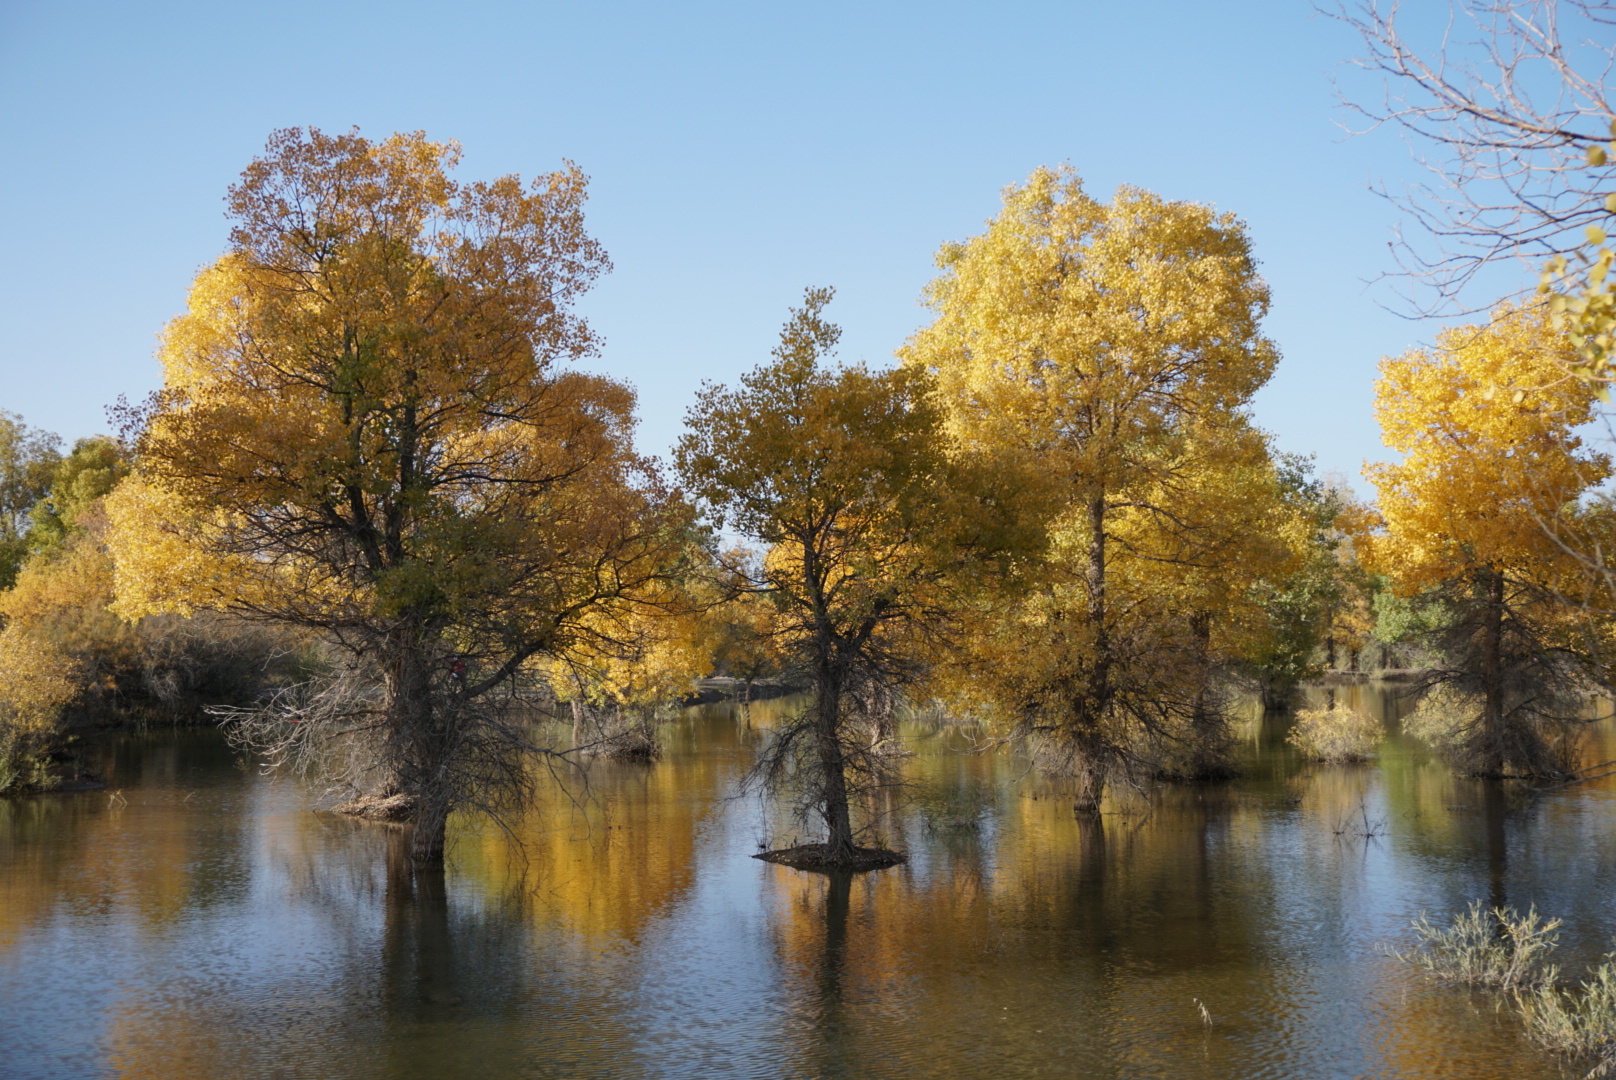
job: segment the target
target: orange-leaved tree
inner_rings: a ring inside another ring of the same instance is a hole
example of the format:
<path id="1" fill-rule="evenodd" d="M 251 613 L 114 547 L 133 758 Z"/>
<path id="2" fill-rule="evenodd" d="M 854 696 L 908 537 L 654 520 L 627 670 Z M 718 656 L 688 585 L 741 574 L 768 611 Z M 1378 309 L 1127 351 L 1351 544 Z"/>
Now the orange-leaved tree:
<path id="1" fill-rule="evenodd" d="M 738 388 L 707 385 L 690 413 L 675 458 L 689 490 L 717 520 L 765 546 L 761 559 L 731 564 L 745 587 L 770 597 L 776 610 L 767 631 L 779 656 L 812 690 L 811 706 L 798 720 L 778 730 L 764 766 L 767 779 L 799 782 L 807 806 L 818 812 L 826 831 L 826 845 L 800 859 L 842 865 L 885 859 L 881 854 L 856 847 L 850 789 L 880 773 L 854 720 L 872 700 L 916 683 L 951 635 L 961 589 L 973 572 L 986 573 L 986 556 L 1011 549 L 1013 530 L 986 492 L 994 478 L 970 472 L 950 458 L 927 374 L 910 368 L 873 372 L 861 366 L 834 368 L 821 362 L 837 343 L 840 330 L 821 316 L 831 290 L 811 288 L 782 331 L 774 361 L 742 376 Z"/>
<path id="2" fill-rule="evenodd" d="M 193 283 L 188 309 L 162 335 L 163 389 L 140 420 L 137 473 L 110 498 L 120 611 L 126 615 L 211 608 L 313 629 L 329 640 L 344 678 L 283 699 L 281 708 L 242 721 L 282 759 L 317 746 L 348 746 L 343 782 L 401 800 L 413 825 L 417 860 L 441 858 L 447 814 L 459 805 L 501 813 L 529 792 L 527 727 L 496 706 L 496 694 L 540 656 L 564 654 L 596 634 L 589 620 L 604 607 L 652 602 L 684 549 L 686 517 L 631 446 L 633 392 L 623 384 L 559 366 L 594 354 L 598 342 L 571 305 L 609 262 L 584 229 L 585 177 L 573 166 L 523 185 L 516 176 L 463 184 L 451 178 L 459 148 L 407 133 L 381 140 L 292 129 L 278 132 L 229 192 L 230 248 Z"/>

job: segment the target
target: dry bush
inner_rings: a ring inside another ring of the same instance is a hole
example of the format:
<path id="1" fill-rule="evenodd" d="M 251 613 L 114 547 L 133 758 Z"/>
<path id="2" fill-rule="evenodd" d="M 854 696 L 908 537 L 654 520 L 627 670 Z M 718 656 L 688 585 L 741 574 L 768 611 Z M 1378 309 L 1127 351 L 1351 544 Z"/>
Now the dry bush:
<path id="1" fill-rule="evenodd" d="M 1578 987 L 1570 988 L 1546 984 L 1518 993 L 1517 999 L 1528 1033 L 1533 1040 L 1553 1052 L 1592 1061 L 1594 1066 L 1586 1075 L 1590 1078 L 1607 1076 L 1616 1070 L 1616 955 L 1608 955 Z"/>
<path id="2" fill-rule="evenodd" d="M 576 778 L 570 755 L 536 742 L 544 733 L 538 721 L 552 718 L 553 699 L 514 692 L 467 696 L 451 669 L 449 653 L 432 658 L 431 710 L 403 725 L 389 715 L 384 676 L 366 658 L 335 654 L 327 670 L 301 684 L 287 687 L 250 708 L 214 707 L 207 711 L 222 722 L 228 738 L 269 772 L 285 767 L 322 785 L 325 806 L 364 817 L 417 821 L 418 803 L 482 813 L 504 828 L 535 799 L 546 766 L 550 779 L 565 789 Z"/>
<path id="3" fill-rule="evenodd" d="M 573 720 L 572 735 L 573 749 L 579 757 L 601 756 L 615 760 L 649 763 L 662 757 L 662 745 L 657 730 L 658 724 L 670 718 L 670 708 L 650 706 L 595 705 L 575 696 L 569 703 Z"/>
<path id="4" fill-rule="evenodd" d="M 1382 722 L 1358 710 L 1343 706 L 1299 710 L 1293 727 L 1285 740 L 1311 760 L 1332 763 L 1362 762 L 1371 759 L 1385 733 L 1385 728 Z"/>
<path id="5" fill-rule="evenodd" d="M 0 793 L 16 788 L 49 786 L 51 779 L 48 772 L 49 757 L 62 741 L 61 718 L 64 707 L 81 692 L 81 669 L 73 659 L 47 642 L 26 634 L 15 624 L 0 632 Z"/>
<path id="6" fill-rule="evenodd" d="M 1414 712 L 1402 721 L 1403 731 L 1426 743 L 1459 772 L 1480 775 L 1488 774 L 1484 764 L 1499 735 L 1505 740 L 1501 755 L 1508 776 L 1565 776 L 1573 772 L 1579 753 L 1579 739 L 1584 723 L 1575 718 L 1585 699 L 1579 696 L 1580 686 L 1570 683 L 1559 685 L 1546 681 L 1536 687 L 1530 697 L 1518 694 L 1532 705 L 1508 708 L 1501 734 L 1489 733 L 1484 722 L 1484 701 L 1479 693 L 1450 684 L 1437 685 L 1427 692 Z"/>
<path id="7" fill-rule="evenodd" d="M 1510 908 L 1486 908 L 1477 900 L 1463 913 L 1457 915 L 1446 929 L 1433 926 L 1423 912 L 1413 925 L 1420 946 L 1408 953 L 1389 951 L 1395 958 L 1413 964 L 1438 979 L 1503 989 L 1513 989 L 1552 985 L 1558 970 L 1544 961 L 1558 944 L 1559 919 L 1545 919 L 1532 908 L 1523 915 Z"/>

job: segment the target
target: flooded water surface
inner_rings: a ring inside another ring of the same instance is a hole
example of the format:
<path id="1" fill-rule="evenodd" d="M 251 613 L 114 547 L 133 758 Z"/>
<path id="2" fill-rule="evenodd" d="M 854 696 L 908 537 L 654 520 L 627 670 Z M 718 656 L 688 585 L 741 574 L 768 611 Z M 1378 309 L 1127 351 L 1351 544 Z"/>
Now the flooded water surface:
<path id="1" fill-rule="evenodd" d="M 1061 789 L 1009 754 L 972 753 L 969 732 L 907 725 L 909 786 L 882 804 L 884 840 L 910 853 L 908 865 L 853 877 L 804 873 L 752 859 L 761 846 L 792 841 L 791 820 L 736 790 L 779 702 L 753 706 L 753 728 L 730 706 L 698 708 L 665 729 L 666 755 L 653 766 L 598 763 L 573 799 L 557 792 L 511 835 L 467 821 L 452 824 L 452 860 L 442 878 L 411 876 L 395 830 L 310 811 L 310 790 L 292 778 L 263 776 L 210 732 L 123 738 L 95 748 L 108 790 L 0 801 L 0 1078 L 888 1077 L 1554 1077 L 1572 1074 L 1521 1038 L 1516 1019 L 1489 996 L 1427 983 L 1383 951 L 1412 944 L 1409 922 L 1423 910 L 1443 920 L 1476 899 L 1564 917 L 1560 965 L 1575 971 L 1609 951 L 1616 928 L 1616 788 L 1609 779 L 1536 796 L 1454 777 L 1394 730 L 1373 767 L 1305 766 L 1283 743 L 1286 718 L 1252 716 L 1243 729 L 1245 778 L 1112 800 L 1100 822 L 1076 820 Z M 1399 710 L 1389 687 L 1369 685 L 1338 693 L 1393 718 Z M 1587 761 L 1616 759 L 1616 739 L 1596 729 Z"/>

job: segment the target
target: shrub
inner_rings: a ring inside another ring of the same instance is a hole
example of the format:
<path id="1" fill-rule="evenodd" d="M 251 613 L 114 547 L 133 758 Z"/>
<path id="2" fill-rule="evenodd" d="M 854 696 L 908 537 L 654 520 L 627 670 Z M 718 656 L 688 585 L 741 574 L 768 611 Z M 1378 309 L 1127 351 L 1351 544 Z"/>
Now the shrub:
<path id="1" fill-rule="evenodd" d="M 1559 919 L 1545 920 L 1532 907 L 1524 916 L 1509 908 L 1486 908 L 1477 900 L 1467 911 L 1456 916 L 1446 930 L 1432 925 L 1423 912 L 1412 926 L 1421 945 L 1409 953 L 1390 950 L 1392 957 L 1415 965 L 1435 978 L 1475 985 L 1512 989 L 1553 984 L 1558 969 L 1543 962 L 1558 943 Z"/>
<path id="2" fill-rule="evenodd" d="M 0 633 L 0 793 L 18 787 L 44 787 L 51 783 L 46 764 L 61 739 L 60 719 L 64 707 L 81 692 L 79 667 L 72 659 L 48 643 L 24 633 L 16 626 L 9 626 Z"/>
<path id="3" fill-rule="evenodd" d="M 1595 1063 L 1588 1077 L 1604 1077 L 1616 1069 L 1616 955 L 1609 955 L 1576 989 L 1544 984 L 1516 995 L 1529 1036 L 1549 1050 L 1566 1055 L 1593 1059 Z"/>
<path id="4" fill-rule="evenodd" d="M 1371 759 L 1385 731 L 1384 724 L 1365 713 L 1345 707 L 1300 710 L 1287 741 L 1309 759 L 1333 763 L 1359 762 Z"/>

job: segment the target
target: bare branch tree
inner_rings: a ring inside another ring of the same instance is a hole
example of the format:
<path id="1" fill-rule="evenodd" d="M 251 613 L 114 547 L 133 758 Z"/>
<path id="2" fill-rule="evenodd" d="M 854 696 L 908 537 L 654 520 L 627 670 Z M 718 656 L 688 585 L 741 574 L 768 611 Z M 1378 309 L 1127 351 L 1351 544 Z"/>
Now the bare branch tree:
<path id="1" fill-rule="evenodd" d="M 1611 0 L 1481 0 L 1472 4 L 1450 3 L 1446 22 L 1428 35 L 1406 30 L 1402 4 L 1364 0 L 1323 10 L 1361 35 L 1365 50 L 1353 65 L 1383 80 L 1378 102 L 1364 101 L 1337 87 L 1343 106 L 1361 122 L 1348 127 L 1355 135 L 1389 125 L 1402 129 L 1429 179 L 1397 188 L 1381 185 L 1376 191 L 1407 213 L 1412 226 L 1392 243 L 1400 269 L 1387 275 L 1405 282 L 1404 298 L 1416 315 L 1470 313 L 1492 305 L 1496 295 L 1470 301 L 1466 295 L 1486 266 L 1517 259 L 1527 271 L 1520 292 L 1535 288 L 1545 259 L 1574 252 L 1586 239 L 1586 227 L 1607 219 L 1606 197 L 1616 186 L 1616 167 L 1589 151 L 1611 140 L 1616 113 L 1610 78 L 1616 62 L 1616 3 Z"/>

